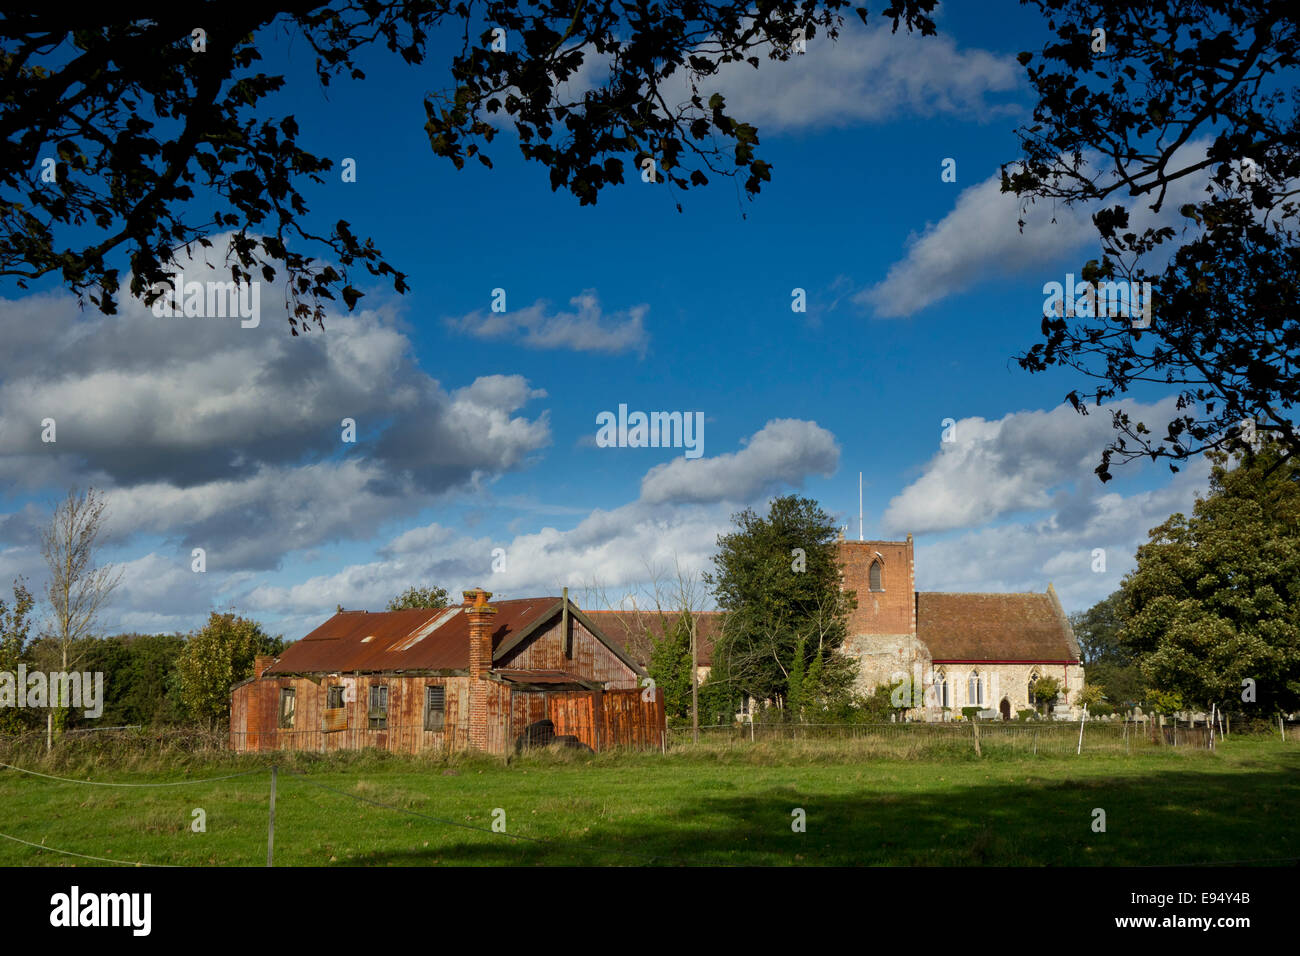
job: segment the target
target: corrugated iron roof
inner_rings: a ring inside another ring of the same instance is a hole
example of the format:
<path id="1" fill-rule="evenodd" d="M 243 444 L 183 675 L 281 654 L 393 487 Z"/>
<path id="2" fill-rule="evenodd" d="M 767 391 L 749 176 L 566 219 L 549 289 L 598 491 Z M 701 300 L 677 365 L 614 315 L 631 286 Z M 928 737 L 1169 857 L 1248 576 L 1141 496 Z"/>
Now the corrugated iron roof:
<path id="1" fill-rule="evenodd" d="M 266 674 L 330 673 L 360 671 L 419 670 L 463 670 L 469 667 L 469 629 L 463 606 L 443 609 L 413 609 L 382 612 L 340 611 L 302 639 L 288 646 Z M 498 612 L 491 620 L 494 650 L 512 635 L 537 623 L 539 618 L 559 609 L 560 597 L 539 597 L 491 602 Z"/>
<path id="2" fill-rule="evenodd" d="M 1021 594 L 917 592 L 917 636 L 928 648 L 934 661 L 994 661 L 1075 662 L 1079 660 L 1078 645 L 1053 592 Z"/>

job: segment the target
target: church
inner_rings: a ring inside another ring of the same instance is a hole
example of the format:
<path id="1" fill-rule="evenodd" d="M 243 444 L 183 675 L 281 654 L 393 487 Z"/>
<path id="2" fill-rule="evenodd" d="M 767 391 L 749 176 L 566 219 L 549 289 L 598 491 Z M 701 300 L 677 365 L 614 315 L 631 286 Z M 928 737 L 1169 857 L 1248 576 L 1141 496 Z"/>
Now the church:
<path id="1" fill-rule="evenodd" d="M 878 686 L 906 679 L 911 689 L 908 720 L 942 721 L 961 715 L 963 708 L 978 707 L 983 718 L 1014 719 L 1021 710 L 1033 709 L 1033 687 L 1040 678 L 1055 677 L 1062 690 L 1051 712 L 1055 717 L 1078 717 L 1077 699 L 1085 681 L 1079 646 L 1057 595 L 1050 582 L 1044 592 L 1014 593 L 918 592 L 915 587 L 914 545 L 910 534 L 902 541 L 836 541 L 843 589 L 856 592 L 857 608 L 850 615 L 843 651 L 859 663 L 855 692 L 866 697 Z M 648 663 L 650 637 L 657 637 L 656 616 L 614 611 L 588 611 L 588 615 L 642 664 Z M 713 647 L 726 622 L 723 612 L 702 612 L 696 615 L 699 650 L 698 680 L 704 681 L 711 670 Z M 759 704 L 746 696 L 738 719 L 747 719 Z"/>
<path id="2" fill-rule="evenodd" d="M 913 719 L 942 720 L 970 707 L 981 707 L 982 716 L 1012 719 L 1021 710 L 1033 708 L 1033 686 L 1040 678 L 1055 677 L 1062 689 L 1053 711 L 1056 716 L 1078 716 L 1077 698 L 1085 682 L 1079 647 L 1054 587 L 1049 583 L 1045 592 L 1013 593 L 926 592 L 916 591 L 913 539 L 909 533 L 905 541 L 837 541 L 844 589 L 856 591 L 858 607 L 851 615 L 844 651 L 859 661 L 857 691 L 865 694 L 879 685 L 907 678 L 924 690 L 908 715 Z"/>

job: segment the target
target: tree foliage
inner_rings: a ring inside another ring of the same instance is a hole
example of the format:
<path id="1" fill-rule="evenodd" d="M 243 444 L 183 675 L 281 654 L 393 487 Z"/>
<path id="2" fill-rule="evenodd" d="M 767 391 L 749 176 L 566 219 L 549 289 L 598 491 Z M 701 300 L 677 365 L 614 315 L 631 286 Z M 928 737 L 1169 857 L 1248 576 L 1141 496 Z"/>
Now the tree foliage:
<path id="1" fill-rule="evenodd" d="M 1215 453 L 1209 495 L 1195 504 L 1191 517 L 1176 514 L 1151 532 L 1149 541 L 1138 549 L 1136 569 L 1123 582 L 1128 606 L 1122 637 L 1138 658 L 1142 673 L 1151 687 L 1168 695 L 1176 695 L 1189 705 L 1208 710 L 1211 704 L 1249 712 L 1291 711 L 1300 706 L 1300 467 L 1274 444 L 1246 460 Z M 1255 702 L 1243 701 L 1243 681 L 1253 681 Z"/>
<path id="2" fill-rule="evenodd" d="M 178 663 L 187 641 L 182 634 L 148 634 L 130 633 L 91 640 L 85 649 L 81 667 L 88 672 L 101 671 L 105 673 L 103 714 L 93 723 L 104 726 L 140 725 L 146 728 L 180 723 L 184 716 L 180 693 Z M 72 711 L 73 723 L 81 722 L 78 712 Z"/>
<path id="3" fill-rule="evenodd" d="M 122 571 L 111 566 L 96 566 L 99 539 L 106 517 L 106 502 L 102 494 L 91 488 L 84 492 L 72 490 L 56 508 L 49 526 L 41 533 L 41 553 L 49 572 L 46 593 L 52 617 L 52 635 L 60 651 L 60 667 L 65 670 L 74 662 L 73 647 L 94 632 L 99 611 L 121 579 Z"/>
<path id="4" fill-rule="evenodd" d="M 727 625 L 714 650 L 715 667 L 721 657 L 732 682 L 758 699 L 787 704 L 793 690 L 796 708 L 846 694 L 854 676 L 853 662 L 838 652 L 847 634 L 848 614 L 857 603 L 852 592 L 842 592 L 834 522 L 814 500 L 790 495 L 772 500 L 768 515 L 762 518 L 750 508 L 732 517 L 738 530 L 719 536 L 713 571 L 705 576 L 720 608 L 727 612 Z M 816 673 L 816 684 L 807 678 Z"/>
<path id="5" fill-rule="evenodd" d="M 1111 703 L 1124 707 L 1142 704 L 1145 684 L 1132 650 L 1123 642 L 1121 634 L 1127 610 L 1126 600 L 1122 587 L 1086 611 L 1071 615 L 1071 626 L 1079 642 L 1088 683 L 1099 687 Z"/>
<path id="6" fill-rule="evenodd" d="M 741 176 L 751 196 L 770 178 L 770 164 L 757 157 L 758 130 L 728 113 L 711 80 L 723 63 L 784 57 L 796 30 L 835 37 L 849 0 L 767 0 L 756 7 L 747 2 L 647 4 L 642 0 L 546 0 L 525 5 L 499 0 L 470 4 L 440 0 L 387 4 L 372 0 L 326 3 L 207 3 L 194 7 L 148 3 L 128 15 L 109 5 L 7 12 L 0 19 L 0 274 L 23 283 L 53 274 L 106 313 L 115 313 L 121 265 L 130 264 L 130 295 L 152 302 L 169 279 L 179 251 L 225 230 L 234 234 L 226 259 L 232 281 L 284 279 L 291 330 L 323 322 L 323 300 L 341 297 L 350 311 L 362 294 L 352 282 L 357 266 L 405 293 L 407 277 L 344 220 L 315 229 L 302 188 L 323 182 L 334 161 L 302 148 L 294 115 L 267 115 L 267 101 L 285 91 L 286 77 L 260 69 L 261 46 L 280 33 L 312 53 L 318 83 L 366 79 L 360 61 L 380 45 L 409 64 L 425 64 L 435 46 L 457 50 L 443 63 L 445 84 L 424 98 L 425 128 L 433 153 L 461 168 L 469 158 L 491 167 L 488 149 L 501 127 L 513 128 L 521 155 L 548 168 L 551 187 L 593 204 L 602 188 L 623 182 L 624 161 L 653 158 L 665 183 L 680 190 L 708 184 L 710 175 Z M 935 0 L 889 0 L 881 14 L 898 26 L 932 35 Z M 592 85 L 567 98 L 563 92 L 582 69 Z M 56 182 L 43 182 L 43 159 L 56 159 Z M 690 93 L 683 102 L 672 94 L 683 78 Z"/>
<path id="7" fill-rule="evenodd" d="M 1252 428 L 1270 429 L 1288 456 L 1300 449 L 1291 410 L 1300 394 L 1300 368 L 1293 360 L 1300 343 L 1295 183 L 1300 176 L 1300 126 L 1293 84 L 1300 38 L 1294 5 L 1280 0 L 1241 4 L 1228 0 L 1176 3 L 1136 0 L 1027 0 L 1042 11 L 1055 35 L 1039 52 L 1020 54 L 1038 99 L 1031 121 L 1018 131 L 1023 159 L 1003 167 L 1003 190 L 1016 193 L 1025 207 L 1036 201 L 1094 206 L 1100 255 L 1082 268 L 1083 279 L 1150 281 L 1154 293 L 1150 327 L 1136 330 L 1129 316 L 1043 316 L 1041 341 L 1019 357 L 1021 366 L 1035 373 L 1056 365 L 1072 369 L 1097 382 L 1066 395 L 1079 412 L 1147 383 L 1178 388 L 1177 414 L 1170 422 L 1150 425 L 1113 410 L 1114 439 L 1104 451 L 1096 473 L 1108 481 L 1111 459 L 1166 458 L 1171 464 L 1212 449 L 1238 450 L 1250 443 Z M 1166 210 L 1168 191 L 1191 184 L 1205 186 L 1203 199 Z M 1165 218 L 1133 224 L 1140 202 Z M 1092 33 L 1105 29 L 1104 51 Z"/>
<path id="8" fill-rule="evenodd" d="M 691 712 L 692 690 L 691 622 L 689 612 L 684 611 L 674 617 L 663 620 L 658 635 L 651 634 L 652 648 L 647 671 L 663 695 L 666 718 L 675 721 L 688 720 Z"/>
<path id="9" fill-rule="evenodd" d="M 266 654 L 278 655 L 285 645 L 282 636 L 269 637 L 258 623 L 230 612 L 222 613 L 212 612 L 205 627 L 187 639 L 177 661 L 177 671 L 181 703 L 190 717 L 212 727 L 229 718 L 232 685 L 252 676 L 255 656 Z"/>
<path id="10" fill-rule="evenodd" d="M 1033 691 L 1036 706 L 1049 708 L 1054 703 L 1061 693 L 1062 687 L 1061 683 L 1056 677 L 1044 676 L 1034 683 Z"/>
<path id="11" fill-rule="evenodd" d="M 438 609 L 447 608 L 449 600 L 448 592 L 443 588 L 436 586 L 421 588 L 412 586 L 388 603 L 387 610 L 391 611 L 421 608 Z"/>
<path id="12" fill-rule="evenodd" d="M 36 601 L 20 577 L 14 581 L 12 586 L 13 602 L 0 598 L 0 671 L 16 673 L 19 664 L 27 660 L 31 623 L 31 613 Z M 23 714 L 16 708 L 0 708 L 0 733 L 16 733 L 24 727 Z"/>

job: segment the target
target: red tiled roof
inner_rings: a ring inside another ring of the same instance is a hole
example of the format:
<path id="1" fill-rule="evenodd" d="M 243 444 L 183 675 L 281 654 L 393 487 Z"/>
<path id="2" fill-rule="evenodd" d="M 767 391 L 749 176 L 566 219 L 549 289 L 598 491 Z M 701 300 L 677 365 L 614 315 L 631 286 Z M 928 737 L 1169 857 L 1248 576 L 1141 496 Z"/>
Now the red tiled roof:
<path id="1" fill-rule="evenodd" d="M 585 614 L 595 622 L 609 639 L 617 644 L 642 667 L 648 665 L 653 640 L 661 639 L 664 630 L 676 617 L 672 615 L 661 615 L 657 612 L 603 610 L 599 611 L 586 610 Z M 695 612 L 699 666 L 711 666 L 714 644 L 721 630 L 726 613 L 718 611 Z"/>
<path id="2" fill-rule="evenodd" d="M 917 592 L 917 637 L 929 648 L 933 661 L 993 661 L 1076 662 L 1080 659 L 1079 648 L 1055 594 L 1050 592 L 1009 594 Z"/>
<path id="3" fill-rule="evenodd" d="M 413 609 L 383 612 L 340 611 L 302 639 L 288 646 L 266 674 L 321 673 L 404 670 L 461 670 L 469 668 L 469 624 L 461 606 L 442 609 Z M 542 617 L 559 610 L 561 597 L 541 597 L 492 602 L 498 613 L 492 618 L 494 649 L 509 637 L 536 623 Z"/>

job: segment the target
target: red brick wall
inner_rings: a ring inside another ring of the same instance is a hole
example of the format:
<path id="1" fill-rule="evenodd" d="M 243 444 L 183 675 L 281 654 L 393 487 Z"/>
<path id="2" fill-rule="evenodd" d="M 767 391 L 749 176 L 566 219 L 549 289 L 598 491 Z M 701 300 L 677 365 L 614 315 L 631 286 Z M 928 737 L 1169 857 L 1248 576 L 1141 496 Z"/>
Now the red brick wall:
<path id="1" fill-rule="evenodd" d="M 914 559 L 911 536 L 904 542 L 874 541 L 842 541 L 838 543 L 844 589 L 857 592 L 858 608 L 849 617 L 849 634 L 915 634 Z M 869 572 L 872 561 L 879 559 L 883 562 L 882 577 L 883 591 L 872 592 L 869 585 Z"/>

